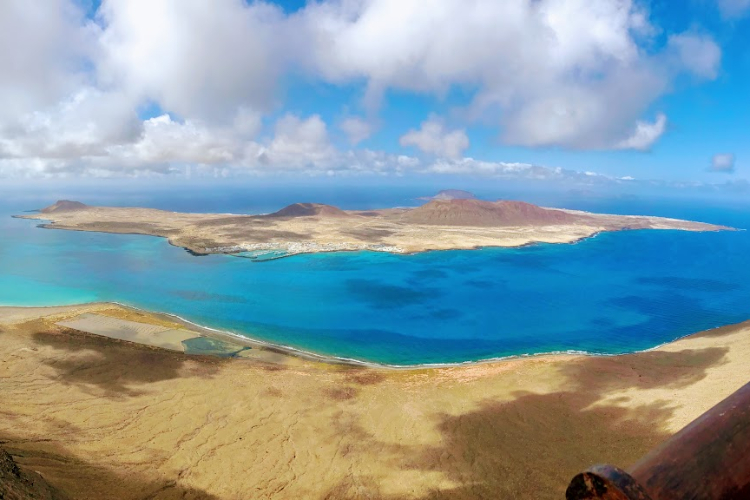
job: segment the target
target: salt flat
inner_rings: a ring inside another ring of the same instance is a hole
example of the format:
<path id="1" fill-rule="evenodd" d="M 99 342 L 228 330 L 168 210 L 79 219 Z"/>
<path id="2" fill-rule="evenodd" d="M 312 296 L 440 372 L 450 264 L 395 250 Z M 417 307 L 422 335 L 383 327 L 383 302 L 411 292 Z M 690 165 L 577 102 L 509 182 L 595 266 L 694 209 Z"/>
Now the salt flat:
<path id="1" fill-rule="evenodd" d="M 58 322 L 59 326 L 116 339 L 128 341 L 175 351 L 184 352 L 183 341 L 199 337 L 197 333 L 182 329 L 172 329 L 162 326 L 126 320 L 93 313 L 87 313 L 79 316 L 74 319 Z"/>

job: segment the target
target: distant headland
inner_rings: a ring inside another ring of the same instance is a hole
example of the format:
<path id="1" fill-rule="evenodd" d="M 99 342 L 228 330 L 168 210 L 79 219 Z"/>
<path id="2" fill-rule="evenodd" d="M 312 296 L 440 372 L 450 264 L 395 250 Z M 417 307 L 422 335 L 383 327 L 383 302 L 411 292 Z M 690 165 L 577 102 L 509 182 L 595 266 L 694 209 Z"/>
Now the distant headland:
<path id="1" fill-rule="evenodd" d="M 455 189 L 440 190 L 436 195 L 428 197 L 421 197 L 417 199 L 422 200 L 428 201 L 432 200 L 442 200 L 465 199 L 476 199 L 477 197 L 472 193 L 467 191 Z"/>
<path id="2" fill-rule="evenodd" d="M 636 229 L 667 229 L 691 231 L 718 231 L 732 228 L 704 223 L 658 217 L 599 214 L 570 210 L 546 208 L 521 201 L 505 200 L 483 201 L 464 191 L 446 190 L 431 198 L 424 205 L 414 208 L 394 208 L 362 211 L 346 210 L 320 203 L 295 203 L 270 214 L 260 215 L 206 214 L 180 213 L 145 208 L 93 207 L 76 201 L 62 200 L 33 214 L 17 216 L 21 218 L 47 220 L 46 228 L 126 234 L 140 234 L 164 237 L 172 244 L 196 254 L 228 253 L 241 254 L 253 258 L 275 257 L 306 253 L 365 250 L 398 253 L 411 253 L 435 250 L 470 249 L 485 247 L 516 247 L 534 243 L 571 243 L 603 232 Z"/>

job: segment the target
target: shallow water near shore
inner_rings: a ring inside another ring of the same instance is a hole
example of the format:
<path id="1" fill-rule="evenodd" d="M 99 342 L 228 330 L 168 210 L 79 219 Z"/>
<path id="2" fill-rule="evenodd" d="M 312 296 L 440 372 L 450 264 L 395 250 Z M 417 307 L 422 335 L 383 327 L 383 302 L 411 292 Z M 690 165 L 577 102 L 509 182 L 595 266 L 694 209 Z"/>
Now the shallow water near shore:
<path id="1" fill-rule="evenodd" d="M 612 354 L 647 349 L 697 331 L 742 321 L 750 317 L 750 234 L 746 232 L 694 233 L 675 231 L 634 231 L 604 234 L 572 245 L 536 245 L 525 248 L 430 252 L 410 256 L 368 252 L 302 255 L 259 263 L 243 258 L 220 255 L 195 257 L 157 237 L 117 235 L 39 229 L 36 222 L 9 218 L 35 206 L 7 202 L 0 206 L 0 305 L 58 305 L 97 301 L 116 301 L 141 308 L 175 314 L 199 324 L 321 354 L 395 365 L 453 363 L 516 355 L 566 351 Z M 595 202 L 568 207 L 595 211 L 673 216 L 740 227 L 750 227 L 750 212 L 737 208 L 697 207 L 676 202 L 654 206 L 639 205 L 634 202 Z M 181 209 L 178 203 L 149 204 L 147 199 L 142 205 Z M 240 211 L 228 206 L 205 208 L 215 211 Z"/>

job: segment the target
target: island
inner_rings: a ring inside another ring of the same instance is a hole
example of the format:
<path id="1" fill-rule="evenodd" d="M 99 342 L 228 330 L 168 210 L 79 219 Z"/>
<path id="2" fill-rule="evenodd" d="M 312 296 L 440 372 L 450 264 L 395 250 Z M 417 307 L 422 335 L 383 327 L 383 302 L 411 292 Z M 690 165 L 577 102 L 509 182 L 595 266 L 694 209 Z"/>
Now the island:
<path id="1" fill-rule="evenodd" d="M 456 189 L 448 189 L 439 191 L 436 195 L 428 197 L 421 197 L 417 199 L 429 201 L 432 200 L 441 200 L 464 199 L 478 199 L 473 193 L 467 191 Z"/>
<path id="2" fill-rule="evenodd" d="M 71 230 L 160 236 L 168 239 L 170 243 L 198 255 L 222 253 L 237 254 L 256 259 L 267 259 L 305 253 L 365 250 L 396 253 L 412 253 L 436 250 L 474 249 L 485 247 L 517 247 L 535 243 L 571 243 L 603 232 L 639 229 L 666 229 L 692 231 L 715 231 L 732 229 L 724 226 L 661 217 L 600 214 L 572 210 L 545 208 L 521 201 L 504 200 L 486 201 L 463 196 L 458 198 L 441 196 L 415 208 L 394 208 L 374 210 L 344 210 L 320 203 L 295 203 L 271 214 L 253 215 L 181 213 L 145 208 L 96 207 L 73 201 L 62 200 L 37 212 L 16 217 L 49 221 L 40 227 Z"/>

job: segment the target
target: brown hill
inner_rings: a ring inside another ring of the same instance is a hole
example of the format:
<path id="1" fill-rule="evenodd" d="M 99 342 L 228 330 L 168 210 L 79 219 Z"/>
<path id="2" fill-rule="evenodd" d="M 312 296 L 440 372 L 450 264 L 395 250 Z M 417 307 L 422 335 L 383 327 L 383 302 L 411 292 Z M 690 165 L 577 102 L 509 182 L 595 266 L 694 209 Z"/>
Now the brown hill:
<path id="1" fill-rule="evenodd" d="M 15 500 L 37 499 L 40 500 L 61 500 L 65 497 L 48 485 L 40 475 L 32 472 L 26 472 L 20 469 L 11 456 L 0 448 L 0 499 Z"/>
<path id="2" fill-rule="evenodd" d="M 404 214 L 402 220 L 410 223 L 419 224 L 458 226 L 514 226 L 568 224 L 582 221 L 583 217 L 558 210 L 544 208 L 525 202 L 504 200 L 493 202 L 471 199 L 453 199 L 451 200 L 434 200 Z"/>
<path id="3" fill-rule="evenodd" d="M 295 203 L 284 208 L 274 213 L 267 215 L 270 217 L 300 217 L 315 216 L 338 217 L 348 217 L 348 214 L 344 211 L 336 207 L 328 205 L 315 203 Z"/>
<path id="4" fill-rule="evenodd" d="M 61 212 L 81 210 L 89 207 L 81 202 L 66 200 L 59 200 L 54 204 L 40 210 L 41 213 L 48 213 Z"/>

